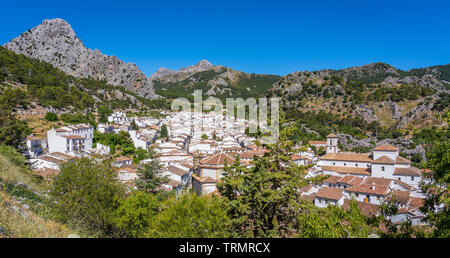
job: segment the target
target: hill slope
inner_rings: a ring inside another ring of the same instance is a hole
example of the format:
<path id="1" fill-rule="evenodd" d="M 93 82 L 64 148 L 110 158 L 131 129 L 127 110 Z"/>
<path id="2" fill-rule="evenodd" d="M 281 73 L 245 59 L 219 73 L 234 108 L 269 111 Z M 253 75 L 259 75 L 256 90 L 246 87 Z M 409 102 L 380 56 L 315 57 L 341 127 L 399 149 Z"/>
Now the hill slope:
<path id="1" fill-rule="evenodd" d="M 193 90 L 202 90 L 204 96 L 213 96 L 222 99 L 229 97 L 238 98 L 238 97 L 247 98 L 254 97 L 256 98 L 264 96 L 265 92 L 277 81 L 281 78 L 281 76 L 260 74 L 250 74 L 234 70 L 234 69 L 218 65 L 214 66 L 204 59 L 197 64 L 176 71 L 163 68 L 160 69 L 150 78 L 155 86 L 156 93 L 168 98 L 173 98 L 184 97 L 192 100 Z"/>
<path id="2" fill-rule="evenodd" d="M 383 126 L 398 128 L 413 128 L 443 124 L 440 120 L 435 118 L 437 114 L 448 110 L 449 104 L 450 82 L 446 80 L 448 76 L 447 72 L 450 65 L 404 71 L 383 63 L 377 63 L 358 67 L 354 67 L 341 70 L 323 70 L 312 72 L 296 72 L 285 76 L 273 85 L 266 95 L 282 97 L 286 110 L 291 110 L 294 115 L 297 111 L 306 112 L 317 112 L 322 111 L 341 116 L 353 116 L 361 118 L 369 123 L 375 121 Z"/>

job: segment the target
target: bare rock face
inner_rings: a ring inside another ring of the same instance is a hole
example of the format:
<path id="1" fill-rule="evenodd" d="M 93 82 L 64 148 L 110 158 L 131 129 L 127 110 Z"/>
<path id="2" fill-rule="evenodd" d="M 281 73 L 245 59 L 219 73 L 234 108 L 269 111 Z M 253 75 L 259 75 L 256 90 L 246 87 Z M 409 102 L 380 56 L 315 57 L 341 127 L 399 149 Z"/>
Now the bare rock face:
<path id="1" fill-rule="evenodd" d="M 153 99 L 157 99 L 152 83 L 140 69 L 134 64 L 130 63 L 126 63 L 114 56 L 108 56 L 103 54 L 98 50 L 93 50 L 86 48 L 82 42 L 76 35 L 70 24 L 61 19 L 54 19 L 50 20 L 44 20 L 42 24 L 24 33 L 10 42 L 4 45 L 4 47 L 17 53 L 49 63 L 68 74 L 78 78 L 89 78 L 106 81 L 110 85 L 121 86 L 141 96 Z"/>

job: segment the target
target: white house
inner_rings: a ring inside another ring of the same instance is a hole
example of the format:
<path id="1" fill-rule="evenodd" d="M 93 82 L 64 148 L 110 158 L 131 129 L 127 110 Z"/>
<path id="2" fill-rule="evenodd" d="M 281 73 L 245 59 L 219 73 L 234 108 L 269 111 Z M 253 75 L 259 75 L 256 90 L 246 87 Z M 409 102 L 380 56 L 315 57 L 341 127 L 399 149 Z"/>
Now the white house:
<path id="1" fill-rule="evenodd" d="M 31 135 L 26 138 L 27 152 L 27 156 L 33 158 L 42 154 L 43 151 L 42 148 L 43 139 L 39 137 L 36 137 Z"/>
<path id="2" fill-rule="evenodd" d="M 83 156 L 88 152 L 92 150 L 93 139 L 94 133 L 94 127 L 87 125 L 81 124 L 79 125 L 67 126 L 57 129 L 52 129 L 47 131 L 47 135 L 48 147 L 50 153 L 55 152 L 59 152 L 75 156 Z"/>
<path id="3" fill-rule="evenodd" d="M 321 187 L 317 193 L 315 193 L 314 202 L 314 203 L 317 207 L 324 208 L 331 204 L 331 205 L 335 205 L 342 206 L 344 203 L 344 198 L 343 189 L 326 187 Z"/>

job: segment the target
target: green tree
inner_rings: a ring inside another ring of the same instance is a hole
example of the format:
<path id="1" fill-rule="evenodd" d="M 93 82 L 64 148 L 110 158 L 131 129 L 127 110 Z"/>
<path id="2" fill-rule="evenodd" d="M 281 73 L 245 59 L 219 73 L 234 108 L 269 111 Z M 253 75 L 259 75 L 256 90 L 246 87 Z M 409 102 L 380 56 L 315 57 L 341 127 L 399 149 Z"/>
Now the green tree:
<path id="1" fill-rule="evenodd" d="M 425 221 L 429 223 L 433 228 L 433 237 L 439 237 L 450 238 L 450 196 L 449 192 L 450 178 L 450 144 L 449 140 L 436 144 L 432 151 L 427 155 L 428 161 L 426 165 L 432 171 L 426 178 L 421 185 L 422 190 L 427 196 L 424 205 L 421 210 L 426 216 Z"/>
<path id="2" fill-rule="evenodd" d="M 238 158 L 232 166 L 225 165 L 225 176 L 222 183 L 218 183 L 218 188 L 221 194 L 225 199 L 228 212 L 231 217 L 231 232 L 232 236 L 243 237 L 285 237 L 290 236 L 294 232 L 298 214 L 302 211 L 299 200 L 302 200 L 298 191 L 298 188 L 306 184 L 304 178 L 305 173 L 302 168 L 291 163 L 291 153 L 293 143 L 287 139 L 287 132 L 283 132 L 279 140 L 276 144 L 267 146 L 269 151 L 263 158 L 257 158 L 253 161 L 254 167 L 248 169 L 239 164 Z"/>
<path id="3" fill-rule="evenodd" d="M 106 106 L 102 105 L 98 107 L 97 112 L 99 116 L 99 123 L 107 123 L 108 121 L 108 116 L 110 116 L 111 115 L 113 111 L 109 108 Z"/>
<path id="4" fill-rule="evenodd" d="M 186 194 L 177 198 L 171 198 L 164 203 L 162 211 L 154 217 L 145 237 L 168 238 L 222 238 L 228 236 L 227 231 L 229 218 L 219 198 L 215 196 L 198 196 L 195 194 Z"/>
<path id="5" fill-rule="evenodd" d="M 428 161 L 425 166 L 433 172 L 425 175 L 425 178 L 420 185 L 421 189 L 427 196 L 424 205 L 421 210 L 426 216 L 425 221 L 429 223 L 433 228 L 432 236 L 448 238 L 450 237 L 450 196 L 449 192 L 450 178 L 450 143 L 449 138 L 445 137 L 444 139 L 436 143 L 432 151 L 427 154 Z M 449 130 L 450 126 L 450 111 L 448 111 L 445 116 L 445 120 L 447 123 L 447 127 L 443 130 Z"/>
<path id="6" fill-rule="evenodd" d="M 347 211 L 342 208 L 335 205 L 330 205 L 326 208 L 319 208 L 312 204 L 304 204 L 303 210 L 308 211 L 300 213 L 297 218 L 298 228 L 297 232 L 294 236 L 304 238 L 366 238 L 372 230 L 368 223 L 367 219 L 359 210 L 355 201 L 351 201 L 349 211 Z"/>
<path id="7" fill-rule="evenodd" d="M 85 158 L 76 161 L 63 164 L 59 175 L 56 179 L 50 193 L 51 198 L 55 203 L 52 208 L 55 217 L 63 223 L 67 223 L 81 229 L 86 230 L 94 235 L 103 236 L 111 235 L 113 232 L 113 214 L 118 205 L 118 201 L 124 196 L 124 187 L 117 179 L 117 174 L 108 159 L 100 162 L 93 159 Z"/>
<path id="8" fill-rule="evenodd" d="M 135 183 L 139 190 L 142 190 L 148 192 L 154 192 L 152 193 L 158 192 L 158 188 L 160 188 L 163 184 L 167 184 L 170 180 L 167 175 L 163 175 L 163 166 L 160 162 L 158 158 L 153 158 L 150 162 L 143 164 L 137 171 L 138 178 Z"/>
<path id="9" fill-rule="evenodd" d="M 146 193 L 142 191 L 133 191 L 127 198 L 120 201 L 119 206 L 115 211 L 113 221 L 116 227 L 117 235 L 121 237 L 130 237 L 134 238 L 143 237 L 153 218 L 158 212 L 161 206 L 161 202 L 158 196 L 159 195 Z"/>
<path id="10" fill-rule="evenodd" d="M 134 130 L 139 130 L 139 127 L 136 123 L 134 119 L 133 119 L 131 123 L 131 128 Z"/>
<path id="11" fill-rule="evenodd" d="M 52 122 L 54 122 L 58 121 L 58 117 L 56 113 L 51 112 L 47 112 L 45 116 L 45 120 Z"/>
<path id="12" fill-rule="evenodd" d="M 161 127 L 160 132 L 160 138 L 163 139 L 168 139 L 168 130 L 166 125 L 164 123 Z"/>
<path id="13" fill-rule="evenodd" d="M 19 150 L 25 143 L 25 139 L 32 131 L 26 124 L 26 122 L 16 119 L 15 115 L 11 106 L 5 104 L 0 102 L 0 144 L 3 144 L 11 146 Z"/>

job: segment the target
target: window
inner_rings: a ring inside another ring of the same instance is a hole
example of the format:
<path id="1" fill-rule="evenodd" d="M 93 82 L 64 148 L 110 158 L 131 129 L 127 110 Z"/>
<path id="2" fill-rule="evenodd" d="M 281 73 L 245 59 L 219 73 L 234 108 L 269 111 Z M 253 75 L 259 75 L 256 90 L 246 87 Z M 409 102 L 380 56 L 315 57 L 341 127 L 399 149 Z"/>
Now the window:
<path id="1" fill-rule="evenodd" d="M 358 163 L 357 164 L 356 162 L 355 167 L 358 167 Z"/>
<path id="2" fill-rule="evenodd" d="M 344 163 L 344 166 L 346 166 L 346 163 Z"/>
<path id="3" fill-rule="evenodd" d="M 411 181 L 414 181 L 414 176 L 411 176 Z"/>
<path id="4" fill-rule="evenodd" d="M 385 171 L 385 167 L 383 165 L 381 168 L 382 171 Z"/>
<path id="5" fill-rule="evenodd" d="M 367 168 L 368 167 L 371 165 L 367 164 Z"/>
<path id="6" fill-rule="evenodd" d="M 355 193 L 356 197 L 359 197 L 359 194 L 357 193 Z"/>
<path id="7" fill-rule="evenodd" d="M 398 180 L 401 181 L 401 177 L 398 177 Z"/>
<path id="8" fill-rule="evenodd" d="M 333 165 L 335 165 L 335 162 L 333 162 Z"/>
<path id="9" fill-rule="evenodd" d="M 380 196 L 377 196 L 377 200 L 379 201 L 380 200 Z"/>

